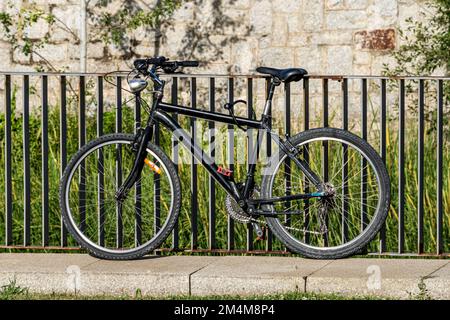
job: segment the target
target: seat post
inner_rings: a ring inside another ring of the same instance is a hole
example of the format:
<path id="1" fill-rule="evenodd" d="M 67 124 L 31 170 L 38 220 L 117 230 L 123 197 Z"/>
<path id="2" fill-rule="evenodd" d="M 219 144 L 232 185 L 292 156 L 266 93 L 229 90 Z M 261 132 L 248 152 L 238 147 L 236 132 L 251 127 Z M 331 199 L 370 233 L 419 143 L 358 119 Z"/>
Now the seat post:
<path id="1" fill-rule="evenodd" d="M 276 87 L 280 85 L 281 82 L 277 79 L 273 77 L 272 77 L 267 97 L 266 102 L 263 113 L 263 116 L 267 116 L 269 113 L 272 105 L 272 101 L 275 90 Z"/>

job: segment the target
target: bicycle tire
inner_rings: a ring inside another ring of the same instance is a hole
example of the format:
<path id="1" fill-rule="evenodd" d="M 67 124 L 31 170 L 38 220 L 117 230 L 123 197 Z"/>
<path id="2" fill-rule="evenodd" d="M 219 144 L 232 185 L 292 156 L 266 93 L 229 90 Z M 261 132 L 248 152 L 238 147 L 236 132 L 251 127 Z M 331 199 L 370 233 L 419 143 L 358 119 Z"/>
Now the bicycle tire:
<path id="1" fill-rule="evenodd" d="M 305 131 L 294 136 L 290 140 L 293 146 L 297 146 L 312 139 L 323 138 L 338 138 L 348 142 L 356 146 L 364 152 L 371 161 L 380 178 L 380 206 L 371 223 L 355 241 L 349 243 L 349 245 L 336 248 L 331 247 L 326 249 L 320 248 L 315 248 L 305 244 L 298 240 L 293 238 L 281 224 L 277 217 L 266 217 L 267 224 L 275 236 L 289 249 L 293 252 L 308 258 L 319 259 L 336 259 L 348 257 L 361 252 L 377 234 L 381 228 L 387 216 L 390 204 L 390 179 L 386 168 L 381 158 L 375 150 L 364 140 L 350 132 L 334 128 L 318 128 Z M 262 197 L 270 198 L 272 191 L 270 190 L 272 181 L 275 174 L 264 174 L 262 181 Z M 281 150 L 273 156 L 270 161 L 280 161 L 286 154 Z M 271 205 L 266 205 L 264 211 L 272 211 Z"/>
<path id="2" fill-rule="evenodd" d="M 169 175 L 173 188 L 173 194 L 174 198 L 171 212 L 165 225 L 151 241 L 133 251 L 125 253 L 113 253 L 107 250 L 104 250 L 83 239 L 79 232 L 77 226 L 73 224 L 73 220 L 70 216 L 70 209 L 68 210 L 66 194 L 71 173 L 76 169 L 75 167 L 83 157 L 97 147 L 105 143 L 112 143 L 115 141 L 125 141 L 133 142 L 135 136 L 130 134 L 123 134 L 119 133 L 102 136 L 91 141 L 76 152 L 66 167 L 60 182 L 59 193 L 60 207 L 63 221 L 68 231 L 74 238 L 80 246 L 84 248 L 92 255 L 101 259 L 114 260 L 131 260 L 139 258 L 158 248 L 170 234 L 173 229 L 178 218 L 181 204 L 181 186 L 176 167 L 167 155 L 157 146 L 151 143 L 146 147 L 161 159 Z"/>

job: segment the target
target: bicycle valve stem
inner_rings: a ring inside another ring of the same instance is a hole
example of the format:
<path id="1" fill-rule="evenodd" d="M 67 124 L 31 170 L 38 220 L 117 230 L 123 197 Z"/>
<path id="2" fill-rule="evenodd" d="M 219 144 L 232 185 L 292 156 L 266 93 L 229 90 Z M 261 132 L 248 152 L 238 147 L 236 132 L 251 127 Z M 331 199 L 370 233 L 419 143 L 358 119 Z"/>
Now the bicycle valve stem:
<path id="1" fill-rule="evenodd" d="M 146 158 L 144 160 L 145 164 L 147 164 L 151 169 L 152 170 L 157 173 L 160 174 L 161 174 L 161 169 L 155 164 L 151 161 Z"/>

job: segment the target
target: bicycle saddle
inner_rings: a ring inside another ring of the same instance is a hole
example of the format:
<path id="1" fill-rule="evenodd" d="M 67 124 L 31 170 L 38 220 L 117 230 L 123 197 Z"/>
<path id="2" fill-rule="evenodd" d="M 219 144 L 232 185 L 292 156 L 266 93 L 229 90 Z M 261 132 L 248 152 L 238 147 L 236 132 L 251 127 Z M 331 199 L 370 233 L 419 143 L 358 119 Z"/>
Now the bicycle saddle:
<path id="1" fill-rule="evenodd" d="M 263 74 L 267 74 L 277 78 L 281 81 L 287 83 L 294 81 L 294 82 L 299 81 L 306 75 L 309 73 L 304 69 L 298 68 L 296 68 L 278 69 L 266 67 L 257 67 L 256 71 Z"/>

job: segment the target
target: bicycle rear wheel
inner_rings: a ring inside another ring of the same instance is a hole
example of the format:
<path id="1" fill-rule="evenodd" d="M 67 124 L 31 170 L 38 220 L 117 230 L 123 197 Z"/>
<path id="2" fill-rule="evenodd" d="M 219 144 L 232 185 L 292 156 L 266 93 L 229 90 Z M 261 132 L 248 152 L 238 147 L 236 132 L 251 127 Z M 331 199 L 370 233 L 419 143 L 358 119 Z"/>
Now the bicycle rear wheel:
<path id="1" fill-rule="evenodd" d="M 332 128 L 321 128 L 306 131 L 291 138 L 291 143 L 302 153 L 301 157 L 308 161 L 311 168 L 323 181 L 328 195 L 311 198 L 280 202 L 265 206 L 264 210 L 276 214 L 276 216 L 266 218 L 268 225 L 275 235 L 292 251 L 311 258 L 328 259 L 343 258 L 360 252 L 375 236 L 380 229 L 387 215 L 390 203 L 390 183 L 387 171 L 381 158 L 367 142 L 350 132 Z M 281 151 L 272 158 L 270 167 L 262 178 L 262 198 L 282 197 L 286 195 L 305 194 L 319 192 L 294 162 L 290 160 L 284 152 Z"/>
<path id="2" fill-rule="evenodd" d="M 60 183 L 60 205 L 64 222 L 68 230 L 80 245 L 99 258 L 121 260 L 138 258 L 159 247 L 171 232 L 177 220 L 181 201 L 180 184 L 176 169 L 171 161 L 160 148 L 149 143 L 147 149 L 147 163 L 142 172 L 140 178 L 123 201 L 116 200 L 115 194 L 132 169 L 135 156 L 130 147 L 135 136 L 126 134 L 112 134 L 93 140 L 78 151 L 67 166 Z"/>

